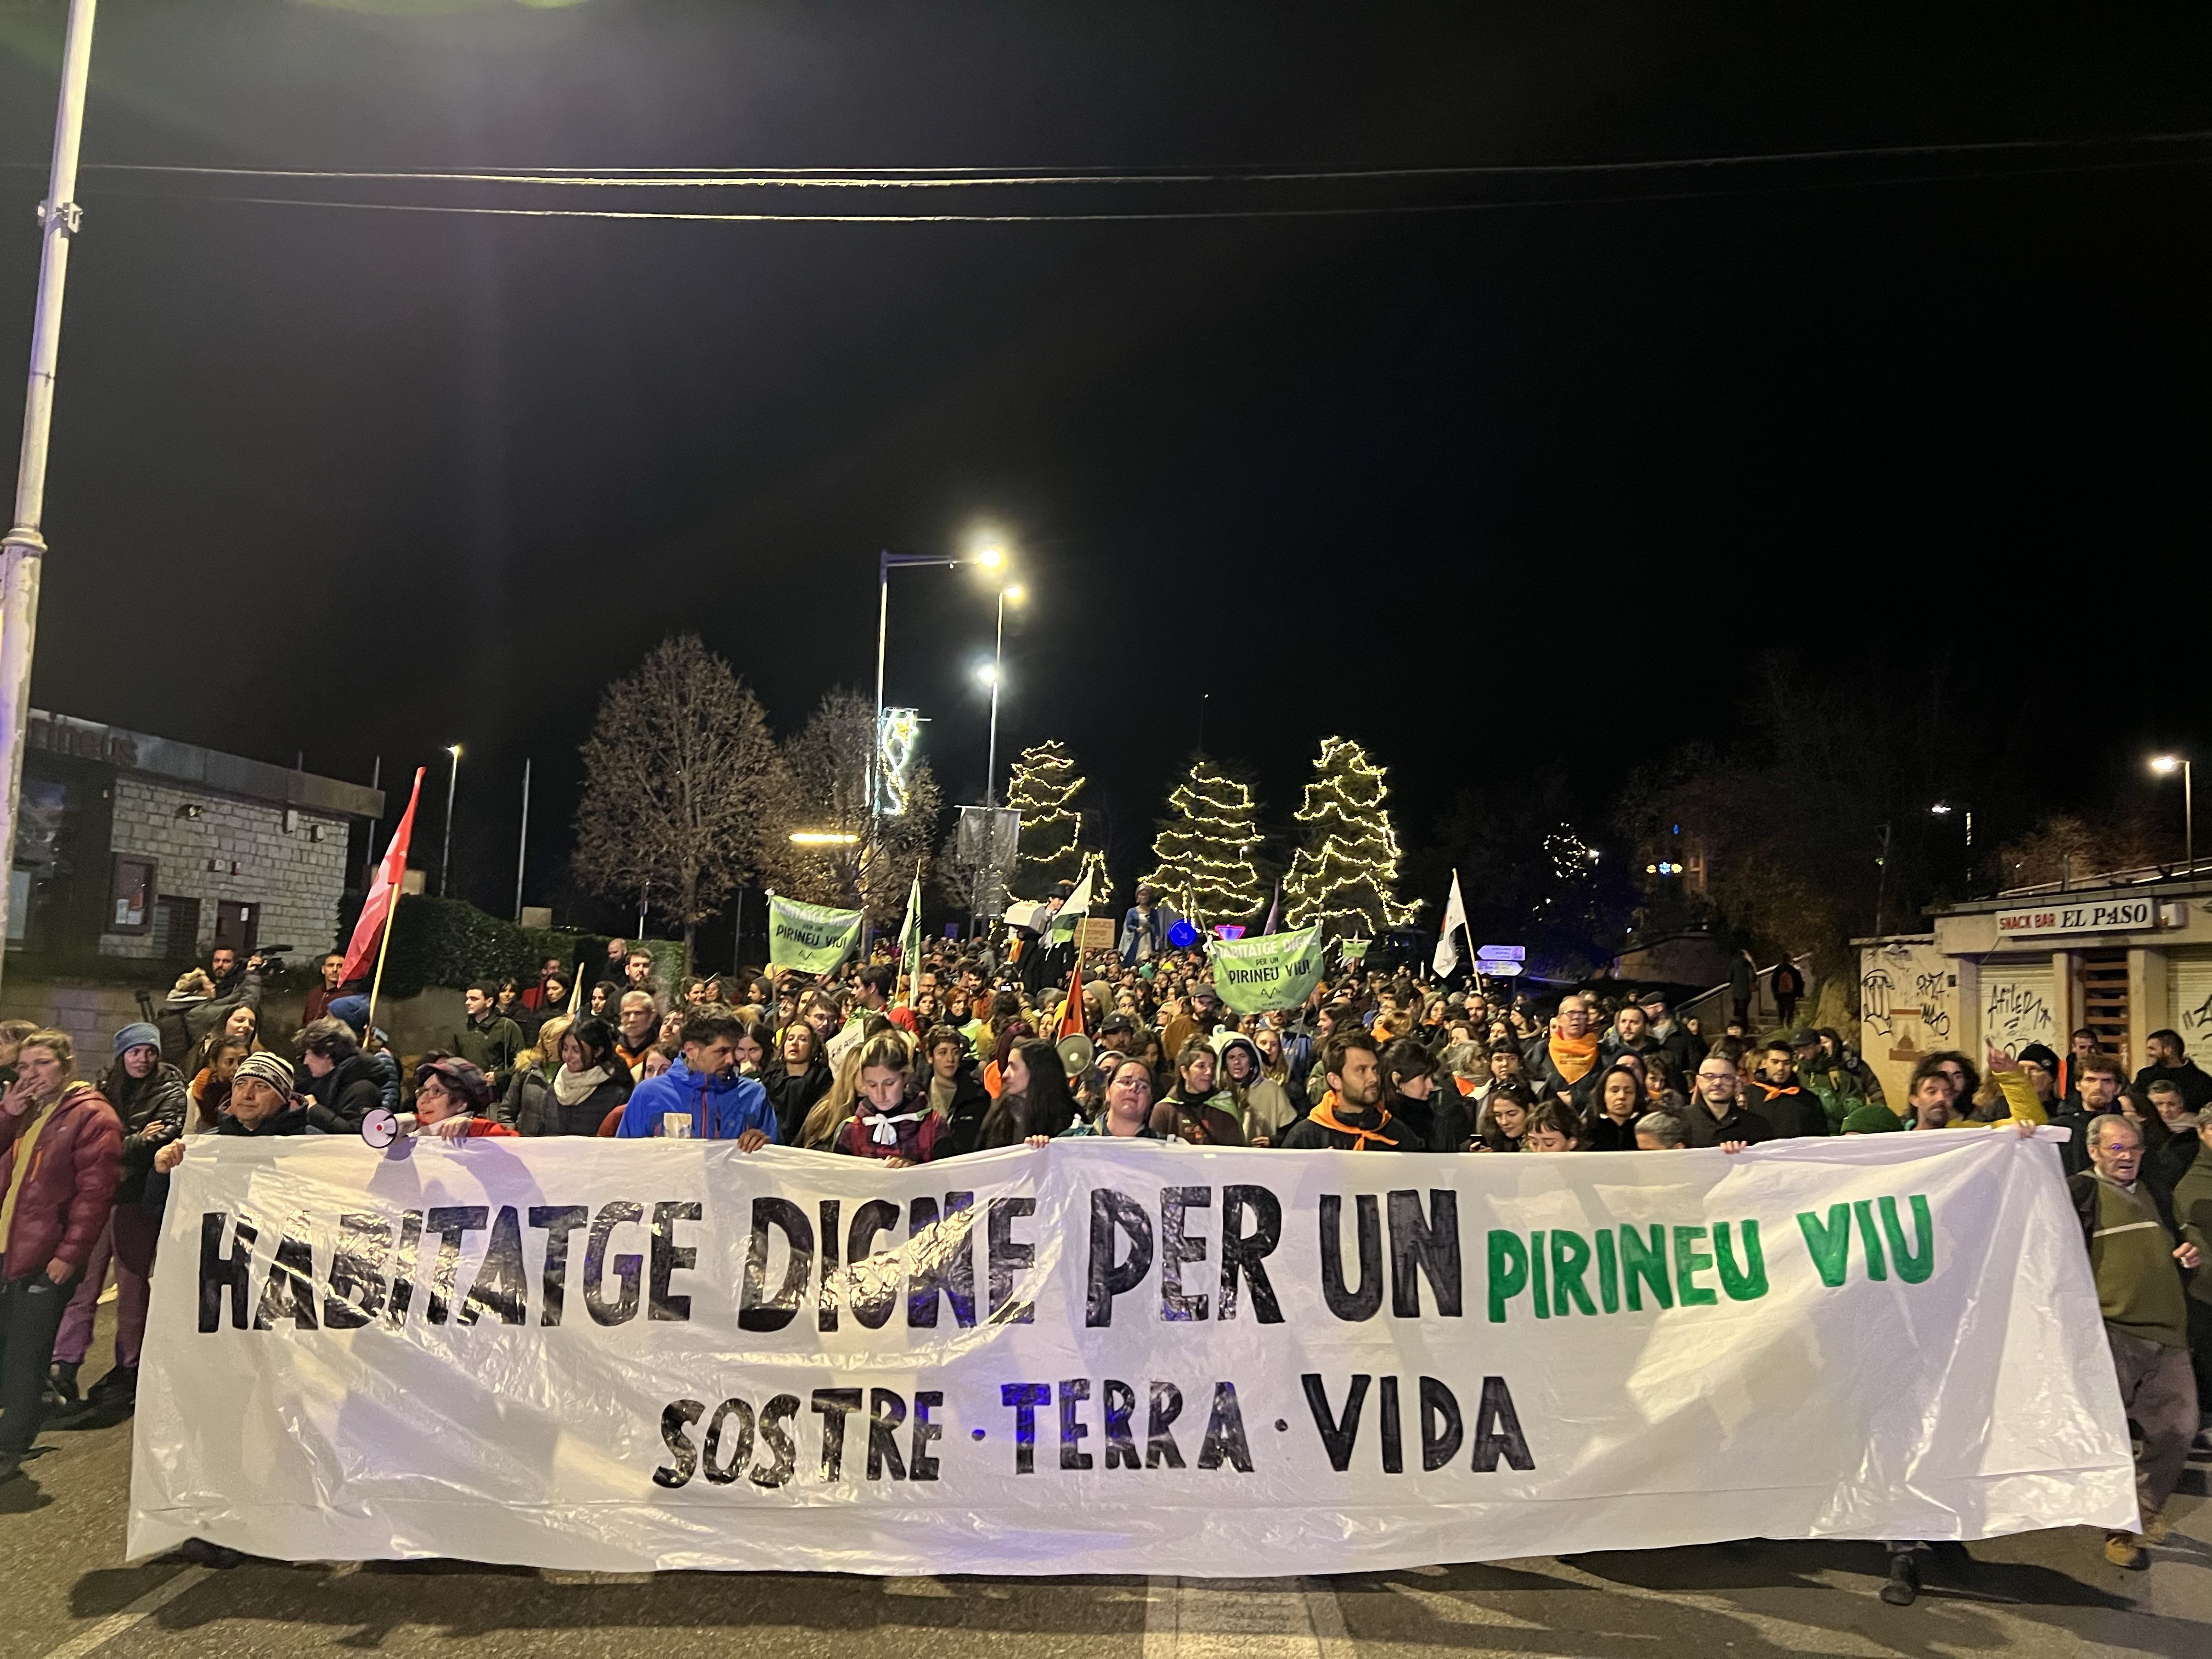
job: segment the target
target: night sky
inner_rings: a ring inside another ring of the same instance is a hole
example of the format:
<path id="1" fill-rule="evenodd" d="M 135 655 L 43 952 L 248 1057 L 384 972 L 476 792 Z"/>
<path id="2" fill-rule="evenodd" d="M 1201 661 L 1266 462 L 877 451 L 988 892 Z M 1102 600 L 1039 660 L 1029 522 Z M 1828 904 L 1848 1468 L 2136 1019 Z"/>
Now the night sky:
<path id="1" fill-rule="evenodd" d="M 568 844 L 582 738 L 602 685 L 671 629 L 698 630 L 793 728 L 829 685 L 872 681 L 877 550 L 946 550 L 988 520 L 1020 548 L 1035 600 L 1012 633 L 1000 752 L 1060 736 L 1098 782 L 1127 875 L 1199 732 L 1286 817 L 1321 735 L 1346 730 L 1392 768 L 1409 842 L 1463 786 L 1510 792 L 1557 769 L 1594 825 L 1631 768 L 1692 737 L 1736 734 L 1745 669 L 1767 647 L 1796 649 L 1871 702 L 1904 700 L 1938 659 L 2004 705 L 2007 750 L 2076 797 L 2204 727 L 2199 652 L 2212 373 L 2212 170 L 2202 143 L 2142 167 L 2142 150 L 1772 170 L 1714 178 L 1019 193 L 969 210 L 1564 201 L 1462 211 L 1181 222 L 750 225 L 499 219 L 224 203 L 225 194 L 459 203 L 512 195 L 88 172 L 62 348 L 35 699 L 44 707 L 366 781 L 380 754 L 386 782 L 464 741 L 456 878 L 488 908 L 511 903 L 519 768 L 536 763 L 535 901 Z M 555 10 L 484 0 L 104 0 L 86 131 L 87 162 L 307 168 L 1396 167 L 1580 161 L 2212 130 L 2212 15 L 2201 6 L 2092 8 L 2051 25 L 2008 11 L 1846 7 L 850 4 L 599 0 Z M 989 646 L 989 602 L 958 572 L 895 574 L 889 692 L 930 716 L 925 749 L 952 799 L 980 797 L 986 707 L 967 675 Z M 0 366 L 21 383 L 63 8 L 0 5 Z"/>

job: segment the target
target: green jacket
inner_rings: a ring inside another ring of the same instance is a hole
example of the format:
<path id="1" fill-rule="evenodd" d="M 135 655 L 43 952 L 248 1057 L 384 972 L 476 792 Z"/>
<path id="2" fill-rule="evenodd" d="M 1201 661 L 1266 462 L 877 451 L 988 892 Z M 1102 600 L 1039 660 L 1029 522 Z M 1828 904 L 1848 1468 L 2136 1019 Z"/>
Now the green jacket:
<path id="1" fill-rule="evenodd" d="M 467 1019 L 455 1035 L 452 1052 L 472 1063 L 493 1080 L 495 1091 L 502 1088 L 512 1073 L 515 1058 L 528 1044 L 518 1024 L 506 1016 L 495 1014 L 482 1025 Z"/>
<path id="2" fill-rule="evenodd" d="M 2177 1182 L 2172 1195 L 2172 1206 L 2179 1231 L 2185 1241 L 2196 1245 L 2207 1261 L 2190 1278 L 2189 1294 L 2198 1301 L 2212 1304 L 2212 1154 L 2200 1146 L 2197 1156 Z"/>

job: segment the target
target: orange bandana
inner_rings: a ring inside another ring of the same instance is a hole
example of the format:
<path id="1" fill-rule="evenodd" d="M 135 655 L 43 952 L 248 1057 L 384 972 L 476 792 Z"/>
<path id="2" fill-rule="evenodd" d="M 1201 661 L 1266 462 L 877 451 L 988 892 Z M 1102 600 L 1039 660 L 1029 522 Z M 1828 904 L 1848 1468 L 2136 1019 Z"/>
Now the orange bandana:
<path id="1" fill-rule="evenodd" d="M 1598 1054 L 1599 1037 L 1594 1031 L 1580 1039 L 1571 1039 L 1564 1036 L 1554 1024 L 1548 1039 L 1548 1050 L 1554 1066 L 1569 1085 L 1577 1084 L 1595 1066 Z"/>
<path id="2" fill-rule="evenodd" d="M 1342 1122 L 1334 1114 L 1336 1100 L 1333 1091 L 1310 1115 L 1312 1121 L 1325 1129 L 1353 1137 L 1355 1141 L 1352 1151 L 1366 1151 L 1370 1141 L 1387 1148 L 1394 1143 L 1382 1133 L 1392 1121 L 1391 1114 L 1382 1109 L 1380 1121 L 1370 1129 Z"/>

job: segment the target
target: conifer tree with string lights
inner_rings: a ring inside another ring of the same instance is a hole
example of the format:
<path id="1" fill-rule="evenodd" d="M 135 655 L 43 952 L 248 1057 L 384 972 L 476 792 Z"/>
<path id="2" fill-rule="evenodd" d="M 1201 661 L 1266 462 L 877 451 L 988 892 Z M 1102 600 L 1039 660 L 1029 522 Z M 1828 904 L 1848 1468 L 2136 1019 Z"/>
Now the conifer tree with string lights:
<path id="1" fill-rule="evenodd" d="M 1387 810 L 1386 769 L 1370 763 L 1363 747 L 1353 739 L 1332 737 L 1324 739 L 1296 820 L 1305 828 L 1304 844 L 1296 854 L 1285 882 L 1285 921 L 1292 928 L 1322 923 L 1326 935 L 1373 934 L 1410 922 L 1419 907 L 1398 902 L 1392 896 L 1401 854 Z"/>
<path id="2" fill-rule="evenodd" d="M 1009 889 L 1023 898 L 1040 898 L 1048 895 L 1056 883 L 1078 881 L 1087 860 L 1079 845 L 1081 818 L 1073 802 L 1087 781 L 1077 773 L 1074 760 L 1063 744 L 1051 739 L 1024 750 L 1012 764 L 1006 804 L 1021 811 L 1020 848 Z"/>
<path id="3" fill-rule="evenodd" d="M 1156 868 L 1140 881 L 1156 888 L 1170 905 L 1206 924 L 1242 922 L 1255 915 L 1267 897 L 1250 854 L 1263 839 L 1257 823 L 1259 808 L 1249 787 L 1202 758 L 1168 799 L 1173 816 L 1163 821 L 1152 848 Z"/>

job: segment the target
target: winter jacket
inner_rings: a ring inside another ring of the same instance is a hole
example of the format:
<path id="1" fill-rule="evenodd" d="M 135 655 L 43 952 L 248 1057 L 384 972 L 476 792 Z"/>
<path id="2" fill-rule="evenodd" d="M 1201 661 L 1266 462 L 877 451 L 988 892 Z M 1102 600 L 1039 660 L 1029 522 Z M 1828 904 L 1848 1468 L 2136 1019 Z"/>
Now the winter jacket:
<path id="1" fill-rule="evenodd" d="M 262 1000 L 262 983 L 258 973 L 240 967 L 208 998 L 172 992 L 156 1011 L 156 1023 L 163 1035 L 162 1058 L 175 1064 L 210 1033 L 219 1029 L 237 1006 L 250 1006 L 258 1013 Z"/>
<path id="2" fill-rule="evenodd" d="M 2212 1077 L 2186 1058 L 2179 1066 L 2148 1066 L 2139 1071 L 2134 1080 L 2135 1090 L 2146 1094 L 2152 1083 L 2168 1082 L 2180 1091 L 2187 1111 L 2197 1113 L 2212 1103 Z"/>
<path id="3" fill-rule="evenodd" d="M 79 1273 L 106 1224 L 121 1178 L 122 1127 L 113 1109 L 92 1084 L 76 1080 L 68 1085 L 47 1115 L 33 1145 L 5 1239 L 0 1239 L 6 1279 L 18 1282 L 46 1270 L 52 1261 L 61 1260 Z M 39 1114 L 34 1106 L 21 1115 L 0 1113 L 0 1194 L 14 1181 L 18 1142 Z"/>
<path id="4" fill-rule="evenodd" d="M 330 1073 L 319 1078 L 310 1075 L 303 1066 L 299 1075 L 301 1095 L 321 1107 L 337 1126 L 331 1132 L 357 1133 L 368 1113 L 385 1104 L 382 1089 L 384 1067 L 376 1063 L 381 1060 L 390 1064 L 388 1055 L 356 1054 L 338 1063 Z M 396 1079 L 395 1064 L 391 1067 Z"/>
<path id="5" fill-rule="evenodd" d="M 137 1205 L 141 1200 L 158 1148 L 180 1135 L 190 1104 L 183 1076 L 175 1067 L 161 1062 L 144 1079 L 133 1079 L 118 1066 L 107 1080 L 122 1129 L 121 1176 L 113 1200 L 118 1205 Z"/>
<path id="6" fill-rule="evenodd" d="M 889 1144 L 879 1142 L 867 1118 L 875 1115 L 874 1109 L 863 1101 L 857 1105 L 854 1115 L 840 1126 L 829 1148 L 833 1152 L 882 1159 L 896 1157 L 913 1164 L 928 1163 L 952 1153 L 945 1141 L 950 1121 L 939 1117 L 930 1108 L 926 1092 L 908 1094 L 890 1117 L 902 1120 L 890 1124 L 894 1138 Z"/>
<path id="7" fill-rule="evenodd" d="M 1775 1138 L 1783 1139 L 1830 1135 L 1837 1131 L 1820 1096 L 1793 1076 L 1789 1083 L 1778 1085 L 1756 1076 L 1744 1082 L 1741 1098 L 1744 1107 L 1766 1120 Z"/>
<path id="8" fill-rule="evenodd" d="M 1183 1097 L 1178 1089 L 1165 1095 L 1155 1104 L 1149 1122 L 1158 1131 L 1194 1144 L 1239 1147 L 1246 1145 L 1245 1136 L 1234 1110 L 1234 1097 L 1224 1090 L 1202 1101 L 1192 1101 Z"/>
<path id="9" fill-rule="evenodd" d="M 945 1157 L 962 1156 L 976 1150 L 981 1143 L 982 1121 L 994 1103 L 978 1073 L 971 1065 L 964 1062 L 956 1074 L 951 1106 L 942 1115 L 938 1155 Z M 925 1097 L 934 1102 L 934 1090 L 925 1084 Z"/>
<path id="10" fill-rule="evenodd" d="M 1778 1138 L 1774 1125 L 1759 1111 L 1748 1109 L 1741 1099 L 1733 1104 L 1727 1115 L 1717 1121 L 1701 1101 L 1691 1101 L 1682 1116 L 1686 1126 L 1686 1146 L 1696 1148 L 1711 1148 L 1735 1140 L 1756 1145 Z"/>
<path id="11" fill-rule="evenodd" d="M 399 1066 L 397 1058 L 386 1049 L 365 1051 L 363 1057 L 368 1062 L 370 1073 L 376 1079 L 380 1093 L 380 1103 L 385 1109 L 398 1112 L 401 1098 Z"/>
<path id="12" fill-rule="evenodd" d="M 1623 1123 L 1601 1112 L 1588 1121 L 1582 1139 L 1584 1149 L 1595 1151 L 1638 1151 L 1635 1130 L 1636 1116 Z"/>
<path id="13" fill-rule="evenodd" d="M 520 1027 L 514 1019 L 494 1012 L 481 1021 L 470 1018 L 455 1034 L 451 1051 L 477 1066 L 486 1076 L 503 1083 L 513 1068 L 516 1057 L 527 1044 Z"/>
<path id="14" fill-rule="evenodd" d="M 1388 1100 L 1387 1108 L 1402 1130 L 1401 1143 L 1404 1150 L 1443 1152 L 1462 1152 L 1474 1136 L 1473 1109 L 1447 1079 L 1424 1101 L 1401 1095 Z"/>
<path id="15" fill-rule="evenodd" d="M 1647 1028 L 1660 1051 L 1666 1055 L 1678 1079 L 1686 1079 L 1692 1076 L 1709 1052 L 1709 1046 L 1704 1039 L 1691 1033 L 1683 1024 L 1669 1017 L 1662 1031 L 1656 1025 Z"/>
<path id="16" fill-rule="evenodd" d="M 777 1124 L 776 1137 L 781 1145 L 797 1145 L 799 1132 L 809 1110 L 831 1088 L 834 1079 L 830 1068 L 817 1052 L 805 1071 L 793 1077 L 781 1059 L 769 1059 L 760 1079 L 775 1111 Z M 975 1090 L 981 1095 L 981 1085 L 977 1084 Z"/>
<path id="17" fill-rule="evenodd" d="M 534 1071 L 518 1076 L 512 1125 L 524 1136 L 597 1135 L 605 1119 L 627 1102 L 635 1089 L 627 1072 L 617 1065 L 607 1068 L 610 1074 L 573 1106 L 564 1106 L 553 1089 L 553 1079 Z"/>
<path id="18" fill-rule="evenodd" d="M 665 1134 L 664 1115 L 673 1113 L 689 1115 L 691 1139 L 733 1140 L 750 1129 L 759 1129 L 773 1142 L 779 1126 L 765 1091 L 758 1080 L 733 1073 L 726 1075 L 698 1074 L 680 1056 L 664 1074 L 640 1081 L 632 1091 L 617 1133 L 617 1138 L 651 1138 Z"/>

